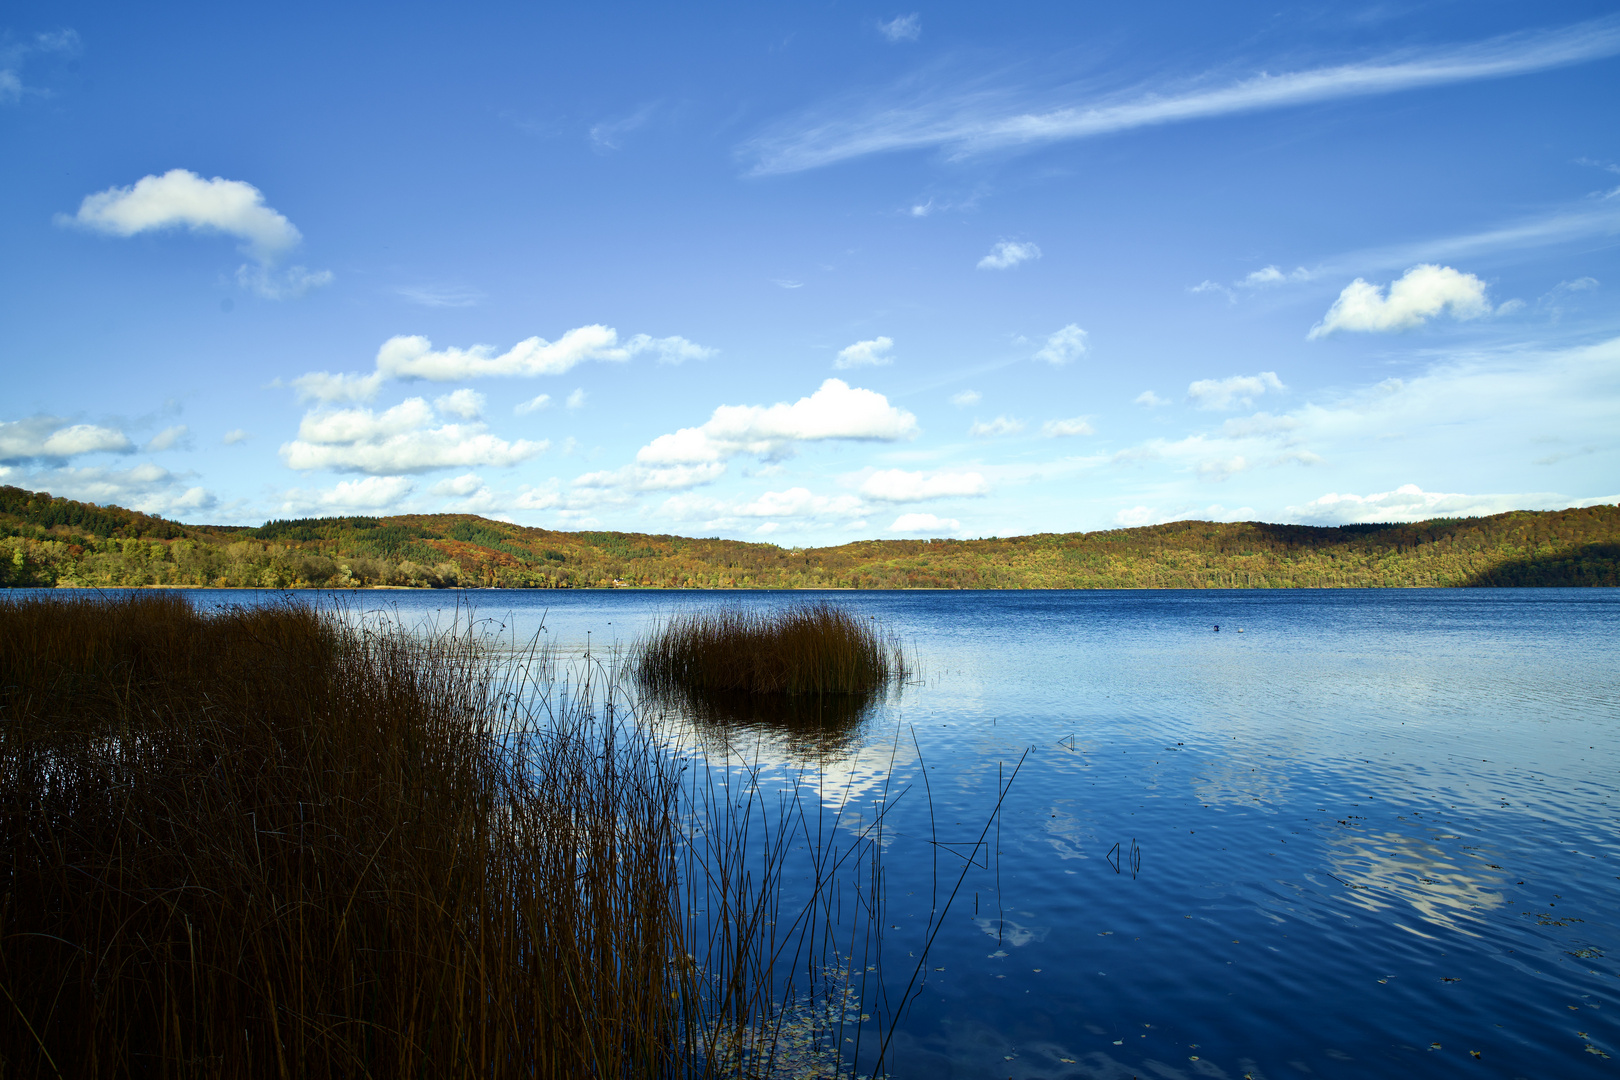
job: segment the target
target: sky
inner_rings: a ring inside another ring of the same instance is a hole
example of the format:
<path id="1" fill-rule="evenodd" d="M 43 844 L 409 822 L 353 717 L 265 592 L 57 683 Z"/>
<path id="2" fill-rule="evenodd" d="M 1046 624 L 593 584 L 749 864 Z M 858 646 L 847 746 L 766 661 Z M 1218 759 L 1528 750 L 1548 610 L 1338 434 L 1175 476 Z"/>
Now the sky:
<path id="1" fill-rule="evenodd" d="M 1569 2 L 999 4 L 141 5 L 21 0 L 0 15 L 0 483 L 202 523 L 256 525 L 273 518 L 468 512 L 533 526 L 733 537 L 803 547 L 889 537 L 971 537 L 1105 529 L 1187 519 L 1340 525 L 1620 502 L 1620 16 L 1610 4 Z"/>

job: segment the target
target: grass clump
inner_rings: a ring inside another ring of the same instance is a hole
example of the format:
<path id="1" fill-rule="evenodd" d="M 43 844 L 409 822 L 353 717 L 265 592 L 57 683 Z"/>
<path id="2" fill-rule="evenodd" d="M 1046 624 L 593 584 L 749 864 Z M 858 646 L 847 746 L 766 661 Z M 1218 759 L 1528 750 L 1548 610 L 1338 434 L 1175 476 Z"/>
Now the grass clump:
<path id="1" fill-rule="evenodd" d="M 727 694 L 768 695 L 876 694 L 908 674 L 899 639 L 839 606 L 813 602 L 772 612 L 738 607 L 680 613 L 669 618 L 636 643 L 631 654 L 637 677 L 644 689 L 658 695 Z"/>
<path id="2" fill-rule="evenodd" d="M 495 662 L 467 628 L 426 636 L 295 605 L 203 615 L 177 594 L 0 597 L 0 1075 L 77 1077 L 652 1076 L 706 1071 L 692 1034 L 706 1030 L 704 994 L 686 959 L 679 894 L 679 774 L 667 750 L 584 687 L 539 702 L 535 654 Z"/>

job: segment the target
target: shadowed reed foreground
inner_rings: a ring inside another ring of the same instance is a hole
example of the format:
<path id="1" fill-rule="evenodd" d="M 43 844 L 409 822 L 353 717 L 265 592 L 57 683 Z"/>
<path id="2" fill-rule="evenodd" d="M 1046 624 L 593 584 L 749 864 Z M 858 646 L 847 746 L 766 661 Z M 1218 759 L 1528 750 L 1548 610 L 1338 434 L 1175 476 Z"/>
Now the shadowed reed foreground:
<path id="1" fill-rule="evenodd" d="M 642 687 L 658 695 L 734 693 L 764 695 L 844 694 L 873 695 L 908 674 L 899 639 L 875 627 L 873 623 L 832 604 L 816 603 L 769 611 L 738 607 L 673 614 L 634 645 L 631 658 Z"/>
<path id="2" fill-rule="evenodd" d="M 181 596 L 148 593 L 119 598 L 80 595 L 0 599 L 0 1074 L 8 1076 L 542 1076 L 597 1077 L 735 1075 L 741 1062 L 768 1062 L 793 988 L 776 965 L 790 943 L 799 970 L 829 955 L 811 915 L 780 912 L 774 898 L 779 850 L 759 873 L 731 796 L 683 795 L 680 751 L 659 742 L 586 678 L 557 690 L 536 651 L 495 656 L 468 627 L 426 635 L 293 605 L 201 615 Z M 824 859 L 827 875 L 860 862 L 846 851 Z"/>

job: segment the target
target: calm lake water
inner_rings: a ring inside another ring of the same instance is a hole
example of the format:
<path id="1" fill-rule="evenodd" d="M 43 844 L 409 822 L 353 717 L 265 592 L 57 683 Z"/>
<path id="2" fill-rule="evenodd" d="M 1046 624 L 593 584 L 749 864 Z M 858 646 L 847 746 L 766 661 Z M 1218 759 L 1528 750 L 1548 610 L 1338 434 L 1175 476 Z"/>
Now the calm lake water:
<path id="1" fill-rule="evenodd" d="M 884 981 L 891 1001 L 904 993 L 930 917 L 967 866 L 962 885 L 927 958 L 923 987 L 901 1019 L 884 1068 L 895 1077 L 1347 1077 L 1392 1076 L 1612 1077 L 1620 1073 L 1620 742 L 1620 590 L 762 593 L 480 591 L 462 596 L 521 639 L 540 629 L 564 651 L 608 658 L 658 616 L 700 605 L 783 605 L 823 597 L 878 618 L 901 634 L 922 675 L 840 740 L 765 738 L 753 745 L 766 769 L 813 768 L 857 806 L 887 797 Z M 350 605 L 393 608 L 407 622 L 454 614 L 455 595 L 431 592 L 347 593 Z M 975 847 L 1005 777 L 1024 760 L 983 847 Z M 256 602 L 267 594 L 203 592 L 200 602 Z"/>

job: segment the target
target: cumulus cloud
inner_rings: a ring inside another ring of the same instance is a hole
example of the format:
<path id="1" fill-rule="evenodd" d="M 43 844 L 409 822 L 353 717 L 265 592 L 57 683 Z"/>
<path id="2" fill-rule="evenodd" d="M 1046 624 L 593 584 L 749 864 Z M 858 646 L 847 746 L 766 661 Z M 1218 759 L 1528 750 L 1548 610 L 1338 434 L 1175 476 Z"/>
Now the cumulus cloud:
<path id="1" fill-rule="evenodd" d="M 40 415 L 10 422 L 0 421 L 0 462 L 23 462 L 36 459 L 59 460 L 96 452 L 129 453 L 135 450 L 133 442 L 122 432 L 112 428 L 86 424 L 69 424 L 60 418 Z"/>
<path id="2" fill-rule="evenodd" d="M 752 500 L 730 508 L 732 512 L 743 516 L 779 518 L 828 517 L 847 517 L 859 515 L 864 510 L 858 498 L 849 495 L 827 496 L 816 495 L 804 487 L 796 487 L 780 492 L 767 492 Z"/>
<path id="3" fill-rule="evenodd" d="M 372 400 L 383 385 L 384 377 L 380 371 L 365 376 L 348 372 L 335 374 L 322 371 L 309 373 L 294 379 L 292 384 L 300 400 L 328 402 L 360 402 Z"/>
<path id="4" fill-rule="evenodd" d="M 514 406 L 514 413 L 521 415 L 546 408 L 549 404 L 551 399 L 549 394 L 541 394 L 529 400 Z"/>
<path id="5" fill-rule="evenodd" d="M 897 16 L 885 22 L 879 22 L 877 28 L 886 39 L 893 43 L 918 41 L 921 33 L 921 22 L 920 13 L 913 13 Z"/>
<path id="6" fill-rule="evenodd" d="M 315 411 L 303 417 L 297 438 L 282 445 L 279 453 L 286 465 L 301 472 L 319 469 L 387 474 L 413 473 L 448 467 L 511 466 L 542 453 L 549 443 L 520 440 L 509 442 L 488 433 L 481 423 L 448 423 L 435 426 L 436 414 L 423 398 L 412 398 L 379 414 L 365 408 Z"/>
<path id="7" fill-rule="evenodd" d="M 485 488 L 485 484 L 482 478 L 472 472 L 440 481 L 430 488 L 430 493 L 440 495 L 469 496 Z"/>
<path id="8" fill-rule="evenodd" d="M 147 442 L 142 449 L 147 452 L 156 452 L 170 449 L 186 440 L 189 434 L 189 428 L 183 424 L 169 427 L 160 432 Z"/>
<path id="9" fill-rule="evenodd" d="M 838 378 L 829 378 L 812 394 L 791 404 L 779 403 L 769 406 L 719 406 L 705 424 L 660 436 L 637 452 L 637 465 L 653 467 L 719 464 L 741 453 L 774 460 L 790 455 L 799 443 L 830 440 L 893 441 L 913 438 L 919 431 L 914 414 L 890 405 L 882 393 L 852 387 Z"/>
<path id="10" fill-rule="evenodd" d="M 466 420 L 475 420 L 481 417 L 486 403 L 484 395 L 469 388 L 463 388 L 446 395 L 436 398 L 434 404 L 440 414 L 453 415 Z"/>
<path id="11" fill-rule="evenodd" d="M 631 465 L 615 470 L 605 470 L 582 474 L 572 482 L 574 487 L 602 491 L 618 490 L 643 492 L 669 490 L 681 490 L 713 482 L 726 472 L 725 462 L 715 462 L 676 464 Z"/>
<path id="12" fill-rule="evenodd" d="M 1207 379 L 1195 381 L 1189 384 L 1187 396 L 1198 408 L 1212 410 L 1224 410 L 1239 406 L 1252 406 L 1254 398 L 1261 396 L 1268 390 L 1281 391 L 1286 389 L 1274 372 L 1263 372 L 1253 376 L 1233 376 L 1223 379 Z"/>
<path id="13" fill-rule="evenodd" d="M 989 253 L 982 257 L 977 264 L 977 269 L 1003 270 L 1012 268 L 1022 263 L 1040 258 L 1042 253 L 1039 247 L 1033 243 L 1002 240 L 995 244 Z"/>
<path id="14" fill-rule="evenodd" d="M 399 504 L 414 492 L 414 483 L 404 476 L 371 476 L 358 479 L 341 481 L 331 488 L 310 490 L 290 489 L 282 494 L 281 511 L 288 513 L 307 513 L 312 511 L 333 512 L 355 511 L 370 512 L 397 510 Z"/>
<path id="15" fill-rule="evenodd" d="M 952 404 L 961 407 L 976 405 L 982 400 L 982 394 L 978 391 L 969 389 L 957 393 L 951 396 L 950 400 Z"/>
<path id="16" fill-rule="evenodd" d="M 458 381 L 487 377 L 530 377 L 562 374 L 587 361 L 624 362 L 637 355 L 650 354 L 661 364 L 710 357 L 715 351 L 678 336 L 656 338 L 640 333 L 621 343 L 615 329 L 595 324 L 570 329 L 553 343 L 536 336 L 523 340 L 501 354 L 486 345 L 435 350 L 427 337 L 404 334 L 387 339 L 380 348 L 371 374 L 314 372 L 295 378 L 292 383 L 302 399 L 329 402 L 371 401 L 386 380 Z"/>
<path id="17" fill-rule="evenodd" d="M 230 235 L 242 241 L 242 250 L 256 260 L 257 266 L 243 265 L 236 273 L 241 286 L 273 300 L 298 296 L 332 281 L 331 271 L 311 271 L 299 265 L 278 273 L 273 265 L 302 241 L 300 231 L 283 215 L 267 205 L 260 190 L 246 182 L 216 177 L 206 180 L 186 169 L 174 169 L 162 175 L 147 175 L 129 187 L 112 187 L 85 197 L 75 215 L 59 215 L 57 221 L 108 235 L 128 237 L 147 232 L 184 228 L 194 232 Z"/>
<path id="18" fill-rule="evenodd" d="M 859 488 L 861 495 L 871 499 L 886 502 L 912 502 L 948 497 L 981 496 L 989 493 L 989 485 L 983 476 L 978 472 L 922 471 L 890 469 L 873 472 Z"/>
<path id="19" fill-rule="evenodd" d="M 196 231 L 224 233 L 239 238 L 256 257 L 267 260 L 298 245 L 302 236 L 287 218 L 267 205 L 261 192 L 251 184 L 217 177 L 207 180 L 185 169 L 174 169 L 160 176 L 148 175 L 129 187 L 114 187 L 85 197 L 71 222 L 90 230 L 126 237 L 149 231 L 184 227 Z"/>
<path id="20" fill-rule="evenodd" d="M 1067 437 L 1089 435 L 1096 433 L 1094 427 L 1082 417 L 1049 421 L 1042 425 L 1041 433 L 1048 437 Z"/>
<path id="21" fill-rule="evenodd" d="M 582 388 L 577 388 L 571 392 L 566 400 L 566 407 L 571 410 L 578 410 L 584 407 L 588 396 L 586 391 Z"/>
<path id="22" fill-rule="evenodd" d="M 940 518 L 930 513 L 906 513 L 897 517 L 887 531 L 895 533 L 944 535 L 959 531 L 961 527 L 959 520 L 948 518 Z"/>
<path id="23" fill-rule="evenodd" d="M 1024 430 L 1025 424 L 1020 420 L 1003 415 L 999 415 L 989 422 L 975 421 L 968 430 L 968 434 L 972 437 L 992 437 L 1015 434 Z"/>
<path id="24" fill-rule="evenodd" d="M 696 344 L 678 335 L 661 338 L 654 338 L 646 334 L 636 334 L 626 344 L 626 350 L 632 357 L 644 353 L 652 353 L 659 364 L 679 364 L 689 360 L 706 359 L 716 354 L 716 349 Z"/>
<path id="25" fill-rule="evenodd" d="M 894 343 L 888 336 L 880 336 L 874 339 L 859 341 L 844 348 L 837 355 L 834 365 L 836 369 L 846 369 L 864 366 L 879 366 L 893 363 L 891 352 Z"/>
<path id="26" fill-rule="evenodd" d="M 91 503 L 116 505 L 145 513 L 169 517 L 215 508 L 218 498 L 205 488 L 191 483 L 190 474 L 177 474 L 149 462 L 126 469 L 65 466 L 30 472 L 0 466 L 0 480 L 35 490 L 44 490 L 58 496 Z"/>
<path id="27" fill-rule="evenodd" d="M 1071 323 L 1048 336 L 1047 340 L 1043 347 L 1034 354 L 1034 358 L 1056 366 L 1061 366 L 1078 359 L 1086 352 L 1086 331 Z"/>
<path id="28" fill-rule="evenodd" d="M 226 433 L 222 438 L 223 445 L 235 445 L 243 442 L 251 437 L 249 432 L 241 428 L 237 428 Z"/>
<path id="29" fill-rule="evenodd" d="M 1171 404 L 1168 399 L 1162 398 L 1152 390 L 1146 390 L 1133 399 L 1134 403 L 1151 408 Z"/>
<path id="30" fill-rule="evenodd" d="M 1414 484 L 1404 484 L 1391 491 L 1365 495 L 1330 493 L 1296 507 L 1287 507 L 1287 513 L 1293 520 L 1315 524 L 1338 524 L 1417 521 L 1437 517 L 1463 517 L 1484 516 L 1532 506 L 1538 507 L 1550 504 L 1570 505 L 1552 494 L 1471 494 L 1427 492 Z"/>
<path id="31" fill-rule="evenodd" d="M 1421 264 L 1413 267 L 1389 286 L 1387 298 L 1381 287 L 1358 278 L 1345 288 L 1324 317 L 1307 335 L 1313 340 L 1339 331 L 1386 332 L 1413 329 L 1445 311 L 1461 321 L 1491 314 L 1491 306 L 1486 296 L 1486 284 L 1476 276 L 1434 264 Z"/>

